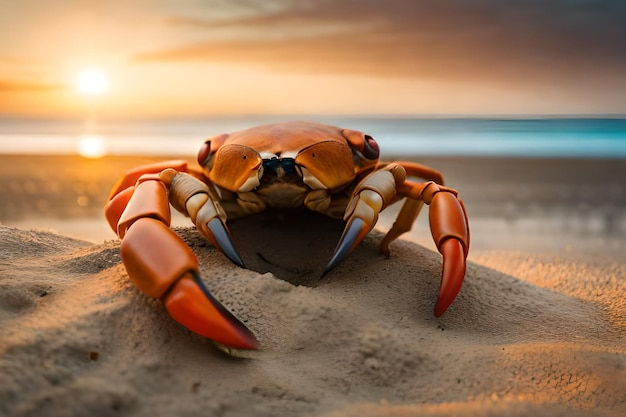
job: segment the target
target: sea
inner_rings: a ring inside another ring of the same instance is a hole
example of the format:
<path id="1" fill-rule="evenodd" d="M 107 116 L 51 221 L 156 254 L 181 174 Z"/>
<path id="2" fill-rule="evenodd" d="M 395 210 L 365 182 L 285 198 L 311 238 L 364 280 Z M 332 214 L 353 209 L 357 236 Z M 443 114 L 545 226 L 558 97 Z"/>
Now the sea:
<path id="1" fill-rule="evenodd" d="M 81 154 L 87 157 L 97 157 L 105 155 L 133 155 L 158 156 L 195 155 L 204 140 L 217 134 L 239 130 L 261 124 L 295 120 L 315 121 L 365 131 L 378 141 L 382 156 L 455 156 L 575 158 L 626 158 L 626 117 L 557 117 L 509 118 L 351 116 L 308 116 L 265 116 L 211 117 L 141 120 L 110 120 L 91 118 L 87 120 L 0 118 L 0 154 Z"/>

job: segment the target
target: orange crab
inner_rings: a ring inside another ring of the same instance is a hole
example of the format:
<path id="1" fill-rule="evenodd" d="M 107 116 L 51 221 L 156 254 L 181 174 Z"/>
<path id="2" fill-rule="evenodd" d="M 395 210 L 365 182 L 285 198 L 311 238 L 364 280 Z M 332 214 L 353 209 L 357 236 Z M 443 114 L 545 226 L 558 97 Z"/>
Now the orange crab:
<path id="1" fill-rule="evenodd" d="M 243 349 L 255 349 L 259 345 L 252 332 L 211 295 L 199 276 L 197 259 L 189 247 L 170 228 L 170 204 L 192 220 L 200 232 L 238 266 L 245 267 L 228 231 L 227 220 L 261 212 L 267 208 L 304 208 L 346 221 L 345 229 L 326 268 L 326 273 L 338 264 L 374 228 L 381 210 L 402 199 L 406 200 L 394 224 L 382 240 L 381 251 L 388 255 L 390 243 L 411 227 L 424 203 L 430 205 L 429 218 L 432 236 L 443 259 L 441 286 L 434 312 L 437 317 L 444 313 L 458 294 L 464 278 L 469 247 L 469 228 L 465 209 L 455 190 L 445 187 L 440 172 L 423 165 L 405 162 L 379 163 L 379 147 L 372 137 L 359 131 L 314 123 L 291 122 L 260 126 L 229 134 L 223 134 L 205 141 L 198 154 L 199 170 L 190 168 L 185 161 L 170 161 L 143 166 L 129 171 L 113 186 L 105 211 L 107 221 L 122 241 L 121 256 L 129 276 L 138 288 L 148 296 L 161 299 L 170 315 L 188 329 L 227 346 Z M 407 176 L 426 180 L 422 182 L 408 180 Z"/>

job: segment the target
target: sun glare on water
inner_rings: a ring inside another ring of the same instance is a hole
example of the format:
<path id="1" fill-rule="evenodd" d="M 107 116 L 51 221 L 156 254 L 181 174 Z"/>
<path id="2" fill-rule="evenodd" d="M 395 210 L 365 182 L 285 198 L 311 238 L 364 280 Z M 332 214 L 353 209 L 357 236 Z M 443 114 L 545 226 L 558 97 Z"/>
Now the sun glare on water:
<path id="1" fill-rule="evenodd" d="M 98 69 L 89 69 L 81 72 L 78 77 L 77 84 L 78 91 L 86 95 L 98 95 L 106 91 L 109 86 L 109 80 L 106 74 L 102 71 Z"/>
<path id="2" fill-rule="evenodd" d="M 100 136 L 92 135 L 86 135 L 79 138 L 77 145 L 76 152 L 80 155 L 86 158 L 94 159 L 99 158 L 105 155 L 106 151 L 104 141 Z"/>

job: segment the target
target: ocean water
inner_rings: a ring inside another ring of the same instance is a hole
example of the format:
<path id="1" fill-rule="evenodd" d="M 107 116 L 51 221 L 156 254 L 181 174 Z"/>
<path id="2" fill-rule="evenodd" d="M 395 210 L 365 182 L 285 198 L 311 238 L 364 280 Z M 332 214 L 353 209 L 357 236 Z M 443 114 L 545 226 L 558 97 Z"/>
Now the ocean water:
<path id="1" fill-rule="evenodd" d="M 303 120 L 316 121 L 364 131 L 373 136 L 379 143 L 382 155 L 430 156 L 549 157 L 626 158 L 626 118 L 546 118 L 524 119 L 373 117 L 292 116 L 251 116 L 247 117 L 226 117 L 121 121 L 10 119 L 0 119 L 0 154 L 67 154 L 80 153 L 87 156 L 114 155 L 175 156 L 181 155 L 194 156 L 205 139 L 224 132 L 230 132 L 260 124 L 290 120 Z"/>

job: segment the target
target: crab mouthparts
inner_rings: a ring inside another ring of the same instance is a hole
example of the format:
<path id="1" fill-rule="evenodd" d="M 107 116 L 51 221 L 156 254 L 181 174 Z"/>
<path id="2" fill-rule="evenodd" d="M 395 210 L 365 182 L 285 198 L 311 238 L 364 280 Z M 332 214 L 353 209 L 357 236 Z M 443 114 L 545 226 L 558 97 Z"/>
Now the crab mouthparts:
<path id="1" fill-rule="evenodd" d="M 263 159 L 263 169 L 265 173 L 274 173 L 279 179 L 286 175 L 294 174 L 301 175 L 298 171 L 295 159 L 291 158 L 280 158 L 274 157 L 270 159 Z"/>

